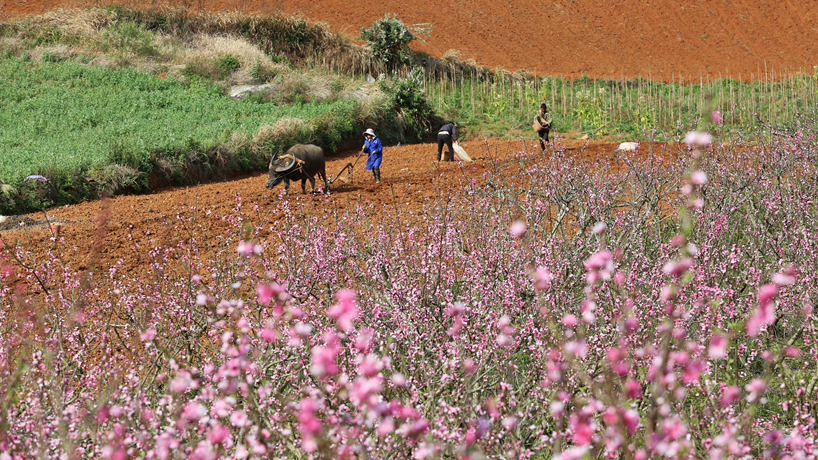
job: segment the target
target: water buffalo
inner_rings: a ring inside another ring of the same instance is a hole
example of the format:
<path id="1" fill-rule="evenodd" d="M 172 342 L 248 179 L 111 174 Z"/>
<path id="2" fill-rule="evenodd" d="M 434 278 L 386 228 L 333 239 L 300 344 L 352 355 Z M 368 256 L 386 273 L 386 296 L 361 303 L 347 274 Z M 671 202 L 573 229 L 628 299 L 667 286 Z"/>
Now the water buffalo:
<path id="1" fill-rule="evenodd" d="M 306 194 L 306 179 L 310 180 L 313 193 L 315 189 L 315 177 L 316 173 L 324 180 L 325 191 L 329 191 L 325 167 L 324 151 L 318 146 L 310 144 L 296 144 L 284 154 L 273 158 L 269 165 L 269 178 L 265 187 L 271 189 L 281 182 L 285 182 L 285 193 L 289 192 L 290 180 L 301 180 L 302 192 Z"/>

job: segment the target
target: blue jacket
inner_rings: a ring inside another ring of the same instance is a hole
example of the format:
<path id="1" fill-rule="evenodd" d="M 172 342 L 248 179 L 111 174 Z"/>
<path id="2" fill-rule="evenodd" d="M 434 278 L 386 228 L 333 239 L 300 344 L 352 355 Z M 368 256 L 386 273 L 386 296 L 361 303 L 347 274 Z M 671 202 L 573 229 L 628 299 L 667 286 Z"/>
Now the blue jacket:
<path id="1" fill-rule="evenodd" d="M 376 137 L 372 137 L 374 138 L 366 140 L 364 145 L 363 152 L 369 154 L 368 161 L 367 159 L 366 169 L 370 170 L 374 167 L 379 167 L 381 163 L 382 159 L 382 152 L 383 148 L 380 139 Z"/>

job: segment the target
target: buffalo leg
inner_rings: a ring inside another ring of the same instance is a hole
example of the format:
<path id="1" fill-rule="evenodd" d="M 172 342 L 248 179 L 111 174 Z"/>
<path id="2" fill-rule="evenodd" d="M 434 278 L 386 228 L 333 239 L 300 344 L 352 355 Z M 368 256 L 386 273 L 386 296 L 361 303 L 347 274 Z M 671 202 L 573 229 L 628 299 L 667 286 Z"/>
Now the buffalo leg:
<path id="1" fill-rule="evenodd" d="M 311 192 L 314 193 L 315 193 L 315 180 L 314 176 L 312 177 L 309 178 L 309 179 L 311 186 Z"/>
<path id="2" fill-rule="evenodd" d="M 325 193 L 329 193 L 329 186 L 326 174 L 325 168 L 322 168 L 319 172 L 319 174 L 323 181 L 325 185 Z"/>
<path id="3" fill-rule="evenodd" d="M 285 178 L 284 180 L 285 188 L 285 194 L 289 194 L 290 182 L 289 180 Z"/>

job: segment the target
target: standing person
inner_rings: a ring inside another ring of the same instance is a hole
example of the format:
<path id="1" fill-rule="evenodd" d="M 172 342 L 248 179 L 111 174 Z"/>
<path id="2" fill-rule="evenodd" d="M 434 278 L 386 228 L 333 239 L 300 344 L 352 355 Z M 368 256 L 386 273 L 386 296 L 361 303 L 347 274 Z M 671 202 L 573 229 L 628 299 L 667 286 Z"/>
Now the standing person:
<path id="1" fill-rule="evenodd" d="M 381 179 L 380 170 L 380 166 L 382 161 L 383 149 L 381 141 L 375 134 L 373 130 L 370 128 L 364 132 L 365 142 L 361 152 L 367 153 L 368 157 L 366 165 L 366 170 L 372 170 L 374 178 L 376 183 L 379 183 Z"/>
<path id="2" fill-rule="evenodd" d="M 456 123 L 449 121 L 439 128 L 438 137 L 438 148 L 437 157 L 438 161 L 450 161 L 454 161 L 453 140 L 457 140 L 458 136 Z M 446 144 L 448 148 L 448 152 L 444 160 L 441 155 L 444 144 Z"/>
<path id="3" fill-rule="evenodd" d="M 540 109 L 535 118 L 533 126 L 535 127 L 542 150 L 545 151 L 545 143 L 549 143 L 549 133 L 553 118 L 550 112 L 548 112 L 547 105 L 543 102 L 540 107 Z"/>

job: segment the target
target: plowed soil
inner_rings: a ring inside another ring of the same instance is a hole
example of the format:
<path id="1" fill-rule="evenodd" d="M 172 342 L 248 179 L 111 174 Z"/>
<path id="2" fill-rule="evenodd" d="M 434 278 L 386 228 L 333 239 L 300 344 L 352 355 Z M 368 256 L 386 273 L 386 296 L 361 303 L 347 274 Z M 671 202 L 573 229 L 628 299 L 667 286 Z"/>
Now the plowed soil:
<path id="1" fill-rule="evenodd" d="M 533 140 L 466 142 L 462 143 L 475 161 L 469 163 L 433 161 L 437 146 L 430 144 L 385 147 L 381 183 L 375 184 L 370 172 L 364 169 L 365 156 L 358 162 L 351 175 L 344 173 L 345 182 L 339 180 L 332 184 L 330 195 L 315 193 L 301 194 L 300 183 L 291 183 L 290 194 L 283 196 L 283 184 L 272 190 L 265 189 L 267 174 L 259 174 L 237 180 L 164 190 L 155 194 L 122 196 L 47 210 L 48 221 L 60 225 L 59 236 L 64 239 L 59 251 L 62 261 L 78 271 L 93 264 L 109 270 L 114 265 L 119 273 L 138 280 L 149 261 L 146 251 L 158 247 L 170 247 L 193 238 L 202 243 L 204 253 L 209 248 L 216 248 L 233 227 L 228 221 L 234 212 L 237 196 L 241 197 L 243 213 L 262 229 L 259 237 L 266 238 L 273 232 L 282 215 L 268 211 L 276 199 L 290 200 L 291 209 L 323 219 L 333 220 L 337 213 L 360 205 L 372 205 L 373 218 L 388 218 L 399 205 L 404 213 L 417 213 L 434 194 L 447 193 L 467 182 L 484 183 L 487 171 L 523 149 L 539 149 Z M 21 216 L 0 225 L 0 236 L 8 245 L 14 242 L 43 253 L 51 244 L 52 233 L 43 212 L 24 217 L 24 225 L 20 227 Z M 591 161 L 590 166 L 616 163 L 616 143 L 566 140 L 567 152 Z M 349 162 L 354 162 L 358 153 L 353 151 L 336 155 L 328 159 L 327 173 L 334 176 Z M 669 147 L 657 143 L 653 148 L 660 151 Z M 499 167 L 500 174 L 512 169 Z"/>
<path id="2" fill-rule="evenodd" d="M 387 13 L 397 13 L 406 24 L 430 23 L 433 32 L 425 43 L 418 42 L 415 48 L 440 57 L 450 49 L 458 50 L 463 59 L 474 58 L 479 64 L 513 70 L 524 68 L 535 73 L 571 77 L 586 75 L 593 78 L 640 77 L 667 80 L 683 78 L 687 80 L 724 76 L 746 79 L 777 77 L 800 70 L 809 71 L 818 63 L 818 10 L 815 0 L 708 0 L 702 1 L 676 0 L 486 0 L 434 2 L 429 0 L 402 2 L 391 0 L 376 2 L 364 0 L 186 0 L 182 2 L 167 0 L 123 0 L 119 2 L 136 6 L 180 5 L 213 11 L 236 10 L 262 13 L 280 9 L 288 13 L 301 13 L 311 19 L 327 23 L 334 29 L 356 39 L 361 29 Z M 0 17 L 39 13 L 57 7 L 109 3 L 90 0 L 8 0 L 0 3 Z"/>

